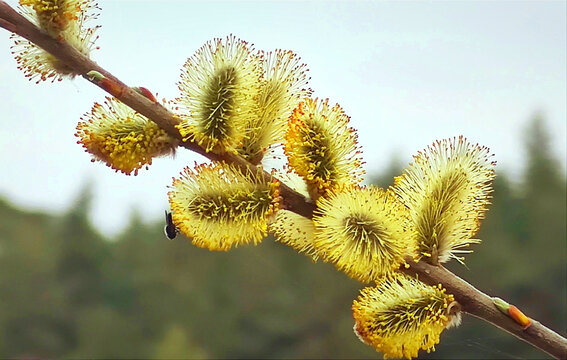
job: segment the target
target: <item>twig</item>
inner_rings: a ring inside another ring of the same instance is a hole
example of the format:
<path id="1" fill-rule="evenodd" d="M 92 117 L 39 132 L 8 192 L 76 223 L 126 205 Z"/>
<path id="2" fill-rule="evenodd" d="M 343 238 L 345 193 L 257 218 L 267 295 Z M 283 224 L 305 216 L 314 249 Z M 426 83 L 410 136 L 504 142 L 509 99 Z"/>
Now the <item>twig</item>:
<path id="1" fill-rule="evenodd" d="M 461 306 L 462 311 L 472 315 L 492 324 L 556 358 L 561 359 L 567 359 L 567 340 L 552 330 L 546 327 L 537 321 L 533 320 L 531 326 L 524 330 L 521 326 L 509 317 L 505 315 L 495 306 L 491 297 L 480 291 L 465 281 L 443 267 L 439 265 L 435 266 L 422 261 L 416 263 L 409 259 L 406 260 L 411 266 L 403 271 L 411 275 L 417 275 L 420 280 L 430 285 L 434 285 L 441 284 L 449 293 L 454 295 L 456 300 Z"/>
<path id="2" fill-rule="evenodd" d="M 0 1 L 0 26 L 23 37 L 47 51 L 65 63 L 77 73 L 109 93 L 136 111 L 152 120 L 171 136 L 179 140 L 181 146 L 216 161 L 225 161 L 243 167 L 255 167 L 237 155 L 227 153 L 223 154 L 208 153 L 195 143 L 184 141 L 175 126 L 181 121 L 161 105 L 153 102 L 124 84 L 120 80 L 66 43 L 52 38 L 11 8 L 5 1 Z M 431 285 L 442 284 L 461 306 L 463 311 L 490 323 L 510 333 L 526 342 L 559 359 L 567 359 L 567 340 L 533 319 L 532 326 L 525 330 L 510 318 L 500 312 L 494 305 L 491 298 L 441 266 L 434 266 L 422 261 L 418 262 L 408 261 L 410 268 L 402 271 L 418 276 L 420 280 Z M 315 205 L 300 194 L 281 183 L 280 193 L 287 209 L 308 218 L 312 218 Z M 87 73 L 95 70 L 111 81 L 116 85 L 108 88 L 88 78 Z M 264 172 L 265 177 L 271 177 L 270 173 Z"/>

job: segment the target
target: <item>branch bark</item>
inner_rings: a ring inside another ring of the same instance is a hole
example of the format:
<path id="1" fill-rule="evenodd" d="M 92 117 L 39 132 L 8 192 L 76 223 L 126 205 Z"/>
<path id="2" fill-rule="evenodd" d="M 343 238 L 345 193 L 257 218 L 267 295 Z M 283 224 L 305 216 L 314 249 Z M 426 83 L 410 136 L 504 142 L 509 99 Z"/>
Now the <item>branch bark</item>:
<path id="1" fill-rule="evenodd" d="M 405 273 L 418 276 L 419 280 L 431 285 L 441 284 L 449 293 L 454 295 L 455 299 L 461 306 L 462 311 L 492 324 L 558 359 L 567 359 L 567 339 L 533 319 L 532 325 L 525 330 L 511 318 L 501 312 L 494 304 L 492 298 L 457 276 L 440 265 L 435 266 L 422 261 L 416 262 L 407 258 L 407 262 L 411 266 L 407 269 L 402 269 Z"/>
<path id="2" fill-rule="evenodd" d="M 159 103 L 155 103 L 132 89 L 110 73 L 66 43 L 53 38 L 38 28 L 4 2 L 0 0 L 0 26 L 26 39 L 47 51 L 65 63 L 86 79 L 109 93 L 136 111 L 152 120 L 171 136 L 179 140 L 181 146 L 200 154 L 211 160 L 228 162 L 241 167 L 256 167 L 232 153 L 218 154 L 208 153 L 196 144 L 188 141 L 184 141 L 175 126 L 181 121 Z M 409 274 L 418 276 L 420 280 L 431 285 L 442 284 L 461 306 L 463 311 L 494 325 L 558 359 L 567 359 L 567 340 L 538 322 L 532 319 L 532 325 L 525 330 L 510 318 L 499 311 L 493 303 L 491 298 L 441 266 L 435 266 L 422 261 L 416 263 L 409 259 L 410 268 L 402 270 Z M 280 191 L 285 208 L 305 217 L 312 218 L 315 204 L 282 183 Z M 86 73 L 95 70 L 117 85 L 110 88 L 102 86 L 88 77 Z M 264 172 L 265 177 L 271 177 L 270 173 Z"/>

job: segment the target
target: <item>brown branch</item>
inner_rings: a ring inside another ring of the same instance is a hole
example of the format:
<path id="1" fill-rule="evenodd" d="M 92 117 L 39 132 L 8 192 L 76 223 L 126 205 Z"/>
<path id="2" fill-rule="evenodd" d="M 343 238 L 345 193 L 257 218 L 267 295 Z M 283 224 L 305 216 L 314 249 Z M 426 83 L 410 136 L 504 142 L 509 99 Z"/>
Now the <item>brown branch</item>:
<path id="1" fill-rule="evenodd" d="M 130 88 L 110 73 L 66 43 L 52 38 L 10 7 L 4 1 L 0 1 L 0 26 L 23 37 L 47 51 L 65 63 L 77 73 L 109 93 L 136 111 L 151 119 L 171 136 L 179 140 L 181 146 L 216 161 L 222 160 L 239 166 L 255 168 L 252 164 L 233 154 L 220 154 L 208 153 L 196 144 L 188 141 L 184 141 L 175 126 L 181 121 L 161 105 L 152 101 Z M 538 322 L 533 320 L 532 326 L 525 330 L 510 318 L 500 312 L 493 304 L 491 298 L 441 266 L 434 266 L 421 261 L 417 263 L 409 261 L 411 267 L 404 272 L 417 276 L 423 281 L 432 285 L 441 284 L 452 294 L 461 305 L 463 311 L 480 318 L 510 333 L 557 358 L 567 358 L 567 340 Z M 281 183 L 281 196 L 287 209 L 308 218 L 312 218 L 315 205 L 303 196 Z M 109 87 L 91 79 L 86 74 L 91 71 L 97 71 L 114 85 Z M 266 177 L 272 176 L 265 172 Z"/>
<path id="2" fill-rule="evenodd" d="M 222 154 L 208 153 L 195 143 L 183 140 L 175 125 L 179 124 L 180 120 L 163 106 L 150 100 L 127 86 L 117 78 L 64 41 L 58 41 L 39 29 L 33 24 L 3 1 L 0 1 L 0 26 L 23 37 L 47 51 L 62 61 L 75 72 L 112 95 L 130 107 L 153 121 L 171 136 L 179 140 L 181 146 L 200 154 L 211 160 L 228 162 L 241 167 L 249 167 L 255 170 L 256 166 L 233 154 Z M 285 208 L 310 219 L 316 206 L 303 196 L 282 183 L 280 187 L 280 193 L 283 199 Z M 87 73 L 91 71 L 95 71 L 103 75 L 113 86 L 106 86 L 102 83 L 89 79 Z M 264 172 L 266 178 L 271 178 L 271 174 Z M 5 23 L 13 26 L 4 27 Z"/>
<path id="3" fill-rule="evenodd" d="M 430 285 L 442 284 L 443 287 L 447 289 L 447 292 L 454 295 L 456 300 L 461 306 L 462 311 L 477 317 L 494 325 L 558 359 L 567 359 L 567 340 L 552 330 L 532 319 L 532 325 L 524 330 L 522 326 L 503 313 L 495 306 L 491 297 L 485 294 L 443 267 L 432 265 L 422 261 L 416 263 L 408 259 L 409 268 L 402 271 L 412 275 L 417 275 L 420 280 Z"/>
<path id="4" fill-rule="evenodd" d="M 3 19 L 0 19 L 0 27 L 7 29 L 8 31 L 15 32 L 17 31 L 16 27 L 11 23 Z"/>

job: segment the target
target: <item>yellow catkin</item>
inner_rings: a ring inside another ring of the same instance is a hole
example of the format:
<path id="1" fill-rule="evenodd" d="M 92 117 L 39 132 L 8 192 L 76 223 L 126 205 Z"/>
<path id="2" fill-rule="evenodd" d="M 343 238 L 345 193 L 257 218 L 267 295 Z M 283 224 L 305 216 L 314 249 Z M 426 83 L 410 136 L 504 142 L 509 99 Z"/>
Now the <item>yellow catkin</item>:
<path id="1" fill-rule="evenodd" d="M 92 0 L 20 0 L 20 8 L 23 15 L 50 35 L 59 41 L 66 42 L 85 56 L 89 56 L 98 37 L 94 34 L 100 26 L 88 27 L 89 22 L 98 17 L 98 5 Z M 76 75 L 75 71 L 63 62 L 29 41 L 13 33 L 11 37 L 13 43 L 11 49 L 20 69 L 30 81 L 38 82 L 47 80 L 60 81 L 66 76 L 72 77 Z"/>
<path id="2" fill-rule="evenodd" d="M 257 56 L 261 65 L 262 73 L 262 79 L 255 103 L 255 109 L 256 115 L 251 118 L 245 129 L 245 135 L 237 149 L 238 153 L 249 161 L 255 164 L 259 163 L 270 146 L 276 143 L 281 143 L 287 127 L 287 121 L 293 109 L 299 104 L 300 100 L 310 95 L 311 90 L 306 88 L 308 80 L 306 73 L 306 65 L 301 63 L 299 57 L 291 51 L 278 50 L 266 53 L 260 52 Z"/>
<path id="3" fill-rule="evenodd" d="M 132 173 L 137 174 L 139 169 L 152 163 L 152 158 L 160 156 L 174 154 L 178 141 L 172 138 L 163 130 L 150 120 L 114 98 L 107 97 L 103 104 L 96 103 L 90 112 L 83 116 L 82 120 L 77 126 L 77 131 L 75 135 L 79 138 L 78 143 L 82 144 L 86 152 L 93 154 L 93 161 L 101 161 L 111 168 L 129 175 Z"/>
<path id="4" fill-rule="evenodd" d="M 449 326 L 456 325 L 460 322 L 460 313 L 453 310 L 459 308 L 454 301 L 453 296 L 449 294 L 440 286 L 430 286 L 422 283 L 416 279 L 400 273 L 394 273 L 381 279 L 376 286 L 363 289 L 358 299 L 353 302 L 352 310 L 355 321 L 354 331 L 361 341 L 373 347 L 378 351 L 383 353 L 385 358 L 405 358 L 409 359 L 417 357 L 419 350 L 434 351 L 442 331 Z"/>
<path id="5" fill-rule="evenodd" d="M 285 137 L 285 152 L 289 160 L 290 167 L 303 177 L 308 185 L 311 196 L 314 200 L 330 191 L 337 191 L 343 188 L 359 184 L 364 174 L 361 152 L 357 142 L 357 137 L 354 129 L 347 127 L 349 118 L 338 105 L 330 107 L 327 100 L 305 99 L 294 111 L 289 120 L 288 127 Z"/>
<path id="6" fill-rule="evenodd" d="M 194 169 L 186 168 L 179 178 L 175 178 L 168 194 L 172 213 L 172 218 L 175 225 L 180 231 L 192 240 L 195 245 L 213 250 L 228 250 L 233 246 L 244 244 L 260 242 L 267 234 L 268 218 L 279 209 L 279 182 L 265 178 L 262 170 L 243 170 L 221 162 L 198 165 Z"/>
<path id="7" fill-rule="evenodd" d="M 353 278 L 363 282 L 370 282 L 398 268 L 404 261 L 404 256 L 413 255 L 414 249 L 413 243 L 414 234 L 407 210 L 396 198 L 391 192 L 373 186 L 365 188 L 354 187 L 337 193 L 331 193 L 327 196 L 319 199 L 313 220 L 315 224 L 315 239 L 314 244 L 318 254 L 326 261 L 333 263 L 337 268 Z"/>
<path id="8" fill-rule="evenodd" d="M 258 59 L 252 56 L 252 46 L 246 42 L 230 36 L 225 39 L 215 39 L 205 44 L 191 57 L 187 60 L 182 70 L 181 79 L 178 85 L 181 93 L 176 100 L 183 123 L 177 126 L 181 134 L 185 139 L 195 141 L 208 152 L 234 152 L 236 147 L 244 135 L 246 126 L 255 115 L 255 97 L 258 93 L 261 76 L 261 71 Z"/>
<path id="9" fill-rule="evenodd" d="M 401 176 L 397 177 L 393 188 L 400 199 L 409 209 L 417 231 L 417 241 L 421 255 L 433 263 L 443 263 L 452 258 L 463 259 L 456 256 L 460 253 L 467 253 L 470 244 L 480 242 L 476 239 L 473 239 L 485 214 L 487 206 L 490 202 L 494 175 L 494 165 L 488 148 L 472 144 L 462 137 L 438 141 L 424 151 L 414 156 L 414 160 Z"/>

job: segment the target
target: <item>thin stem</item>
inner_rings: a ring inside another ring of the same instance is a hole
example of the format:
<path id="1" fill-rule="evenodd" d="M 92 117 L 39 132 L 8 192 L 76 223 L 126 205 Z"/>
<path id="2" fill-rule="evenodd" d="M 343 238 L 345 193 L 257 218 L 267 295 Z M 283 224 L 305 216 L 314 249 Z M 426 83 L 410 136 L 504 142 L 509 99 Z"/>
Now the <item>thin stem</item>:
<path id="1" fill-rule="evenodd" d="M 10 7 L 5 1 L 0 1 L 0 27 L 23 37 L 52 54 L 86 79 L 109 93 L 136 111 L 152 120 L 174 138 L 180 140 L 180 146 L 200 154 L 211 160 L 228 162 L 243 167 L 256 167 L 235 154 L 220 154 L 208 153 L 195 143 L 183 140 L 175 126 L 181 121 L 161 105 L 150 100 L 127 86 L 117 78 L 66 43 L 52 38 Z M 493 304 L 491 298 L 441 266 L 434 266 L 421 261 L 417 263 L 410 261 L 410 268 L 403 270 L 407 273 L 418 276 L 420 280 L 433 285 L 441 284 L 452 294 L 462 307 L 463 311 L 480 318 L 510 333 L 557 358 L 567 358 L 567 340 L 538 322 L 533 320 L 532 326 L 525 330 L 510 318 L 500 312 Z M 303 196 L 282 183 L 280 191 L 285 208 L 307 218 L 312 218 L 315 205 Z M 114 86 L 106 87 L 88 77 L 86 73 L 95 70 L 111 81 Z M 265 177 L 271 178 L 270 173 L 264 172 Z"/>

